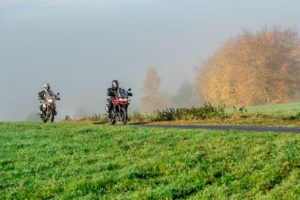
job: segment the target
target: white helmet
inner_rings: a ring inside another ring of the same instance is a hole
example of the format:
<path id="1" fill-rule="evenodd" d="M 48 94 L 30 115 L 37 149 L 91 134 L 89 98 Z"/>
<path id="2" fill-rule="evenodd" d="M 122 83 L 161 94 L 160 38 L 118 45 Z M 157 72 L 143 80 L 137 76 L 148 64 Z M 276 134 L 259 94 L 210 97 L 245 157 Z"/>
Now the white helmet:
<path id="1" fill-rule="evenodd" d="M 49 83 L 45 83 L 43 87 L 44 87 L 44 91 L 45 89 L 46 91 L 50 89 L 50 87 Z"/>

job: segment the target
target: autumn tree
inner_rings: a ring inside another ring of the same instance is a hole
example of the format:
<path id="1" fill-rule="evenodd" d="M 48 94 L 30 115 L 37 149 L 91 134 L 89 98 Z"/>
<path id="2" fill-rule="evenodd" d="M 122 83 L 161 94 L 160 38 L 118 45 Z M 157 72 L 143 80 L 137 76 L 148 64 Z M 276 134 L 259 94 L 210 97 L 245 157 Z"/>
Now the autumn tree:
<path id="1" fill-rule="evenodd" d="M 286 103 L 299 100 L 300 63 L 299 44 L 298 35 L 296 31 L 292 29 L 288 29 L 283 31 L 279 28 L 275 28 L 271 30 L 264 28 L 254 34 L 246 30 L 240 35 L 225 42 L 215 55 L 207 59 L 198 70 L 196 81 L 196 91 L 201 91 L 196 94 L 202 97 L 214 104 L 225 104 L 228 106 L 246 106 L 268 104 Z"/>
<path id="2" fill-rule="evenodd" d="M 145 80 L 144 81 L 141 89 L 143 93 L 143 95 L 140 99 L 139 104 L 139 106 L 142 112 L 147 113 L 149 114 L 154 112 L 156 110 L 160 110 L 166 107 L 171 104 L 170 103 L 169 96 L 165 93 L 160 91 L 159 89 L 161 85 L 161 80 L 157 72 L 155 66 L 154 68 L 153 66 L 148 69 Z"/>

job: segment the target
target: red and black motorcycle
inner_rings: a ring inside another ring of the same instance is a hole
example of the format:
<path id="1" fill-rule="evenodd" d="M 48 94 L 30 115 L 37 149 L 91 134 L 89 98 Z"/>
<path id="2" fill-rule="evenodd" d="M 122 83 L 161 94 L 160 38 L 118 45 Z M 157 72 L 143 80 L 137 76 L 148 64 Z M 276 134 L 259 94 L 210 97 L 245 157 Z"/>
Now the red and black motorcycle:
<path id="1" fill-rule="evenodd" d="M 132 93 L 130 93 L 131 89 L 130 88 L 126 91 L 125 89 L 119 88 L 117 91 L 115 96 L 112 102 L 113 102 L 113 108 L 110 113 L 109 118 L 109 122 L 112 126 L 113 125 L 117 122 L 115 121 L 119 121 L 124 125 L 127 123 L 128 119 L 128 107 L 130 103 L 129 96 L 132 96 Z"/>

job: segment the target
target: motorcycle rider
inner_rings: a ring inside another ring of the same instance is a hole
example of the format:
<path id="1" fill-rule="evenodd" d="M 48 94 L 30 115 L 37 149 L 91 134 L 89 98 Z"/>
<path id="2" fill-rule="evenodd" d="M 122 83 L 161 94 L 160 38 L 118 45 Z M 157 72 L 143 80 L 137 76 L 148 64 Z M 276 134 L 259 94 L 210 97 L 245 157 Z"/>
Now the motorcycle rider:
<path id="1" fill-rule="evenodd" d="M 107 115 L 110 119 L 111 111 L 113 108 L 113 100 L 115 97 L 117 93 L 119 86 L 119 82 L 117 80 L 113 80 L 112 83 L 112 87 L 107 89 L 107 96 L 109 96 L 108 100 L 107 98 L 106 109 Z M 132 96 L 132 93 L 128 93 L 128 96 Z"/>
<path id="2" fill-rule="evenodd" d="M 46 101 L 46 96 L 53 96 L 56 100 L 60 100 L 60 96 L 59 98 L 51 89 L 50 91 L 50 85 L 49 83 L 45 83 L 43 87 L 43 90 L 39 92 L 38 96 L 40 100 L 44 101 L 43 102 Z M 43 112 L 43 104 L 41 101 L 41 103 L 40 107 L 41 115 L 45 115 L 46 114 L 44 110 Z M 54 104 L 54 111 L 55 115 L 57 115 L 56 108 Z"/>
<path id="3" fill-rule="evenodd" d="M 116 94 L 119 87 L 119 82 L 117 80 L 113 80 L 112 83 L 112 87 L 107 89 L 107 96 L 109 96 L 108 100 L 107 98 L 106 106 L 106 110 L 108 117 L 110 117 L 110 113 L 113 108 L 113 104 L 112 102 L 115 97 Z"/>

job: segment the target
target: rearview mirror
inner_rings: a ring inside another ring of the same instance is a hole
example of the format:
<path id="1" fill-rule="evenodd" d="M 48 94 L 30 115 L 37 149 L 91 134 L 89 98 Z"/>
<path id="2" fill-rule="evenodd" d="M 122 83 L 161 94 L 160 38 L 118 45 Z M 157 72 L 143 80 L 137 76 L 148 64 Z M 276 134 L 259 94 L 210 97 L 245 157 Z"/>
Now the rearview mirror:
<path id="1" fill-rule="evenodd" d="M 129 88 L 128 91 L 131 91 L 131 88 Z"/>
<path id="2" fill-rule="evenodd" d="M 60 93 L 57 93 L 57 95 L 60 95 Z"/>

